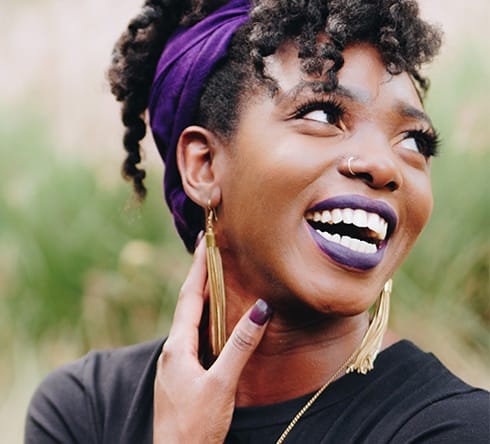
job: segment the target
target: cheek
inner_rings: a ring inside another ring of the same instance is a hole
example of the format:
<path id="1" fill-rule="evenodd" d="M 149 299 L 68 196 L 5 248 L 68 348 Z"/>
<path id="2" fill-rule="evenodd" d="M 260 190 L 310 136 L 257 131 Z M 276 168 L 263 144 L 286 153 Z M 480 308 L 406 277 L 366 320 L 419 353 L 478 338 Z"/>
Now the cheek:
<path id="1" fill-rule="evenodd" d="M 433 197 L 430 176 L 428 172 L 427 174 L 420 176 L 414 181 L 414 185 L 409 193 L 407 209 L 408 215 L 408 222 L 409 230 L 413 238 L 412 242 L 417 238 L 428 222 L 433 208 Z"/>
<path id="2" fill-rule="evenodd" d="M 241 152 L 237 152 L 235 158 L 230 160 L 234 166 L 230 171 L 227 178 L 227 182 L 232 190 L 230 194 L 249 200 L 253 196 L 257 205 L 268 207 L 270 212 L 276 205 L 282 206 L 283 211 L 288 201 L 295 198 L 312 182 L 316 179 L 322 170 L 321 163 L 298 138 L 290 137 L 285 140 L 280 135 L 265 137 L 257 143 L 244 148 Z"/>
<path id="3" fill-rule="evenodd" d="M 285 233 L 294 233 L 301 225 L 304 211 L 308 203 L 307 191 L 310 184 L 315 181 L 321 169 L 318 165 L 318 159 L 311 155 L 305 155 L 304 145 L 295 137 L 284 137 L 270 132 L 262 137 L 235 145 L 232 154 L 227 160 L 228 166 L 222 178 L 223 228 L 227 243 L 233 249 L 263 248 L 269 250 L 271 241 L 275 240 L 274 245 L 283 247 L 286 243 L 284 239 Z"/>

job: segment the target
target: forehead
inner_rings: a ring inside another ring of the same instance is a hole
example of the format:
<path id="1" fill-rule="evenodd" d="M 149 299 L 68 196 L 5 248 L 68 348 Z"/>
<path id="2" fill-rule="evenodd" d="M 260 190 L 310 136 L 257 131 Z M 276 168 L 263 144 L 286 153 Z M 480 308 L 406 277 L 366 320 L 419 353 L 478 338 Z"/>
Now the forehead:
<path id="1" fill-rule="evenodd" d="M 421 110 L 424 110 L 418 93 L 408 73 L 402 73 L 398 75 L 392 75 L 387 71 L 379 53 L 374 47 L 368 44 L 357 44 L 349 47 L 343 51 L 344 65 L 338 73 L 339 87 L 355 96 L 356 100 L 368 105 L 378 101 L 380 97 Z M 301 71 L 297 48 L 291 43 L 286 43 L 272 56 L 268 58 L 266 63 L 267 71 L 279 84 L 278 101 L 282 94 L 297 90 L 302 85 L 309 81 L 321 80 L 317 78 L 312 78 Z"/>

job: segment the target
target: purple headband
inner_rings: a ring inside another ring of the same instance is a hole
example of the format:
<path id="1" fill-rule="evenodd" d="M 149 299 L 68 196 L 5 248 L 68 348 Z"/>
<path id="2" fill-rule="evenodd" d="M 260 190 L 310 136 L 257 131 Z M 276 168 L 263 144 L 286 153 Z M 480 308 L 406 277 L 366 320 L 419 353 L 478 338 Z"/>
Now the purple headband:
<path id="1" fill-rule="evenodd" d="M 201 21 L 189 28 L 180 27 L 168 40 L 159 61 L 151 89 L 149 103 L 150 126 L 158 149 L 165 164 L 164 189 L 167 203 L 173 215 L 175 225 L 188 250 L 192 252 L 197 234 L 202 228 L 203 215 L 202 210 L 188 198 L 183 189 L 176 162 L 176 146 L 182 131 L 194 123 L 199 102 L 205 82 L 218 62 L 225 57 L 232 38 L 237 29 L 249 19 L 250 0 L 231 0 Z"/>

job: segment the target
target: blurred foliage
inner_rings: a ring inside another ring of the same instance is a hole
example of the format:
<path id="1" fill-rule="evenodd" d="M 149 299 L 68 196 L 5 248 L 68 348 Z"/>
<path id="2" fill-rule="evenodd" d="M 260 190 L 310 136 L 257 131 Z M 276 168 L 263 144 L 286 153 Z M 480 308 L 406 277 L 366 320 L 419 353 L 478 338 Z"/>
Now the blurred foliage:
<path id="1" fill-rule="evenodd" d="M 9 161 L 0 163 L 0 187 L 3 195 L 0 222 L 0 313 L 3 321 L 0 326 L 1 348 L 5 350 L 14 335 L 23 337 L 26 341 L 40 343 L 43 339 L 75 331 L 82 348 L 127 343 L 157 335 L 157 328 L 165 328 L 179 283 L 188 266 L 188 259 L 182 250 L 157 192 L 153 193 L 143 207 L 131 201 L 130 188 L 121 182 L 111 187 L 90 168 L 73 160 L 59 159 L 50 145 L 45 123 L 40 116 L 23 112 L 14 114 L 2 113 L 0 121 L 2 144 L 9 152 Z M 156 182 L 149 186 L 155 190 L 161 187 Z M 12 115 L 22 115 L 22 119 L 13 120 Z"/>
<path id="2" fill-rule="evenodd" d="M 490 77 L 490 65 L 474 46 L 466 46 L 452 56 L 458 64 L 449 72 L 445 64 L 433 75 L 434 79 L 427 105 L 428 111 L 442 137 L 441 154 L 432 162 L 432 178 L 434 198 L 434 210 L 429 223 L 408 259 L 396 276 L 395 319 L 398 302 L 400 312 L 411 311 L 433 324 L 433 329 L 445 329 L 448 333 L 447 348 L 451 347 L 454 338 L 477 352 L 487 367 L 490 348 L 489 328 L 490 322 L 490 204 L 490 184 L 489 177 L 490 155 L 490 130 L 487 117 L 490 110 L 490 93 L 487 82 Z"/>
<path id="3" fill-rule="evenodd" d="M 140 341 L 166 333 L 177 293 L 190 261 L 175 233 L 161 197 L 158 173 L 149 174 L 148 187 L 152 190 L 146 203 L 140 207 L 130 200 L 130 187 L 122 181 L 113 181 L 83 163 L 57 155 L 48 132 L 49 122 L 29 106 L 16 111 L 0 109 L 0 129 L 2 152 L 9 160 L 0 162 L 0 186 L 2 204 L 0 208 L 0 356 L 7 359 L 21 343 L 34 344 L 42 355 L 46 347 L 52 347 L 51 354 L 60 352 L 55 343 L 64 337 L 79 355 L 92 347 L 113 346 Z M 396 276 L 392 322 L 403 330 L 403 316 L 418 320 L 409 328 L 417 330 L 424 328 L 429 337 L 436 329 L 479 355 L 483 368 L 490 349 L 488 340 L 490 239 L 488 222 L 490 209 L 488 176 L 490 131 L 482 116 L 488 116 L 488 93 L 484 101 L 478 95 L 486 86 L 488 67 L 473 58 L 472 73 L 467 72 L 464 60 L 451 73 L 440 73 L 427 107 L 443 135 L 442 155 L 433 162 L 435 207 L 432 219 L 410 257 Z M 8 367 L 0 371 L 0 379 L 8 380 Z"/>
<path id="4" fill-rule="evenodd" d="M 400 300 L 401 310 L 419 311 L 459 335 L 470 346 L 475 348 L 485 356 L 489 353 L 488 328 L 490 320 L 489 290 L 490 262 L 490 237 L 489 228 L 490 206 L 488 190 L 488 170 L 486 166 L 490 164 L 490 153 L 468 153 L 451 151 L 446 153 L 433 164 L 433 175 L 435 206 L 431 221 L 396 277 L 396 301 Z"/>

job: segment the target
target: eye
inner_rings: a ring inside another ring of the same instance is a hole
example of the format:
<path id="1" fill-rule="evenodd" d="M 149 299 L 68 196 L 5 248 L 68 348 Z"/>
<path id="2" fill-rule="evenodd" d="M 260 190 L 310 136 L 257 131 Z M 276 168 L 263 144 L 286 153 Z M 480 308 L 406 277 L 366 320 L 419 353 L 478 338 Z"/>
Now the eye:
<path id="1" fill-rule="evenodd" d="M 342 118 L 344 114 L 344 110 L 340 104 L 331 100 L 326 101 L 316 101 L 303 105 L 296 111 L 295 116 L 296 119 L 303 119 L 322 123 L 330 125 L 342 126 Z"/>
<path id="2" fill-rule="evenodd" d="M 306 113 L 303 117 L 303 118 L 309 120 L 313 120 L 324 123 L 330 124 L 334 124 L 338 122 L 337 116 L 334 115 L 326 110 L 317 110 Z"/>
<path id="3" fill-rule="evenodd" d="M 431 130 L 422 131 L 418 130 L 410 131 L 403 134 L 403 138 L 398 144 L 403 148 L 420 153 L 426 157 L 436 156 L 438 152 L 439 139 L 437 134 Z"/>
<path id="4" fill-rule="evenodd" d="M 408 137 L 404 139 L 403 139 L 400 144 L 403 148 L 411 150 L 416 152 L 420 152 L 420 149 L 416 139 L 413 137 Z"/>

